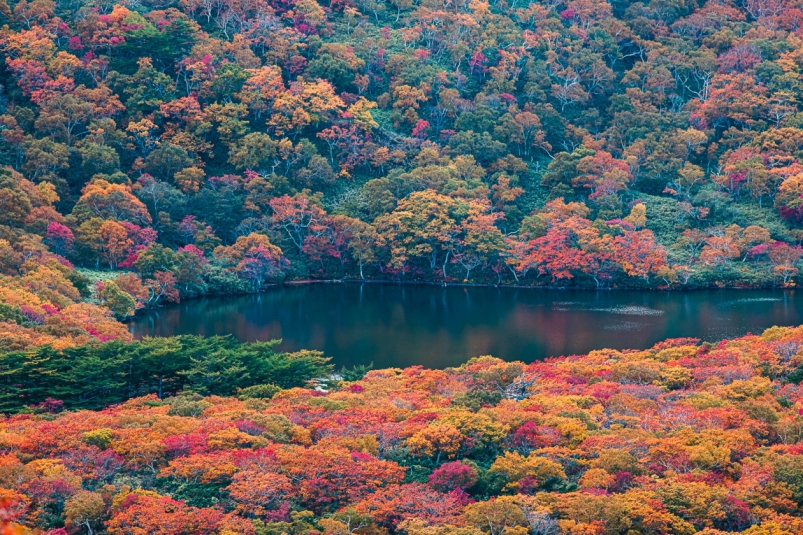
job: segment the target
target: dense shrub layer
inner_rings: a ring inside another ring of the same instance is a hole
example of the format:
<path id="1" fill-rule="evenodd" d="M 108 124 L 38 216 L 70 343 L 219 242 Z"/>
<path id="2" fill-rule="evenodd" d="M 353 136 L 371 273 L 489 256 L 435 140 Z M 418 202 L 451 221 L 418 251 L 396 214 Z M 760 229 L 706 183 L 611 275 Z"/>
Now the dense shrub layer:
<path id="1" fill-rule="evenodd" d="M 186 392 L 174 397 L 143 396 L 97 411 L 65 411 L 60 401 L 50 400 L 0 421 L 0 498 L 6 500 L 5 518 L 27 528 L 81 533 L 238 534 L 541 534 L 714 534 L 727 533 L 791 535 L 803 532 L 803 387 L 803 328 L 779 328 L 714 345 L 690 339 L 669 340 L 644 351 L 603 350 L 526 365 L 481 356 L 456 369 L 430 370 L 419 367 L 370 371 L 360 380 L 332 382 L 328 391 L 303 388 L 249 387 L 236 398 Z M 151 340 L 139 348 L 156 353 L 160 346 Z M 178 341 L 188 347 L 205 342 L 194 339 Z M 236 350 L 251 355 L 253 345 Z"/>

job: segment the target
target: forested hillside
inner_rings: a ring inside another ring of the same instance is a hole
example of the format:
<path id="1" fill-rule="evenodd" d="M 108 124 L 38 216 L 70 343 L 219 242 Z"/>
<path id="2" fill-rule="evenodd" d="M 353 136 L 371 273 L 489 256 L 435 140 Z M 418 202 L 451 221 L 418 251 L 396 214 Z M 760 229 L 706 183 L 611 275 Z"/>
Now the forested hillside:
<path id="1" fill-rule="evenodd" d="M 241 388 L 231 398 L 231 385 L 201 381 L 193 374 L 182 395 L 161 399 L 156 392 L 103 410 L 70 412 L 60 400 L 46 399 L 0 421 L 0 532 L 24 534 L 35 528 L 52 535 L 105 533 L 115 535 L 685 535 L 697 534 L 796 535 L 803 533 L 803 328 L 773 328 L 761 334 L 709 345 L 692 339 L 669 340 L 644 351 L 599 350 L 586 355 L 529 364 L 480 357 L 458 368 L 429 370 L 419 367 L 370 371 L 362 378 L 330 382 L 325 390 L 298 387 L 279 373 L 253 379 L 278 381 L 284 389 L 268 385 Z M 139 348 L 143 370 L 171 351 L 168 341 Z M 72 382 L 73 392 L 90 394 L 97 384 Z M 173 352 L 192 350 L 193 341 L 183 339 L 184 349 L 173 343 Z M 243 358 L 258 348 L 232 350 Z M 90 351 L 64 353 L 85 360 Z M 75 395 L 68 406 L 82 406 Z"/>
<path id="2" fill-rule="evenodd" d="M 798 160 L 803 145 L 801 8 L 786 0 L 613 2 L 577 0 L 539 2 L 399 0 L 132 0 L 118 4 L 102 1 L 0 0 L 0 164 L 0 261 L 4 327 L 23 341 L 31 324 L 60 323 L 57 338 L 122 337 L 104 310 L 81 301 L 90 297 L 122 318 L 143 307 L 201 294 L 252 291 L 282 279 L 336 278 L 604 287 L 790 286 L 797 282 L 803 232 L 803 168 Z M 71 266 L 97 270 L 88 277 Z"/>
<path id="3" fill-rule="evenodd" d="M 286 280 L 337 279 L 606 288 L 795 287 L 803 254 L 803 4 L 790 0 L 604 2 L 595 0 L 162 0 L 0 0 L 0 413 L 0 534 L 96 535 L 722 535 L 795 535 L 803 532 L 803 328 L 780 328 L 717 344 L 674 339 L 642 351 L 605 351 L 529 364 L 480 357 L 454 369 L 334 370 L 317 351 L 277 352 L 273 341 L 242 345 L 230 338 L 173 337 L 134 342 L 123 321 L 138 310 L 201 295 L 252 292 Z"/>
<path id="4" fill-rule="evenodd" d="M 244 292 L 287 278 L 349 278 L 615 287 L 769 286 L 795 284 L 803 236 L 803 169 L 798 161 L 803 141 L 801 8 L 783 0 L 613 2 L 586 0 L 519 2 L 377 0 L 134 0 L 118 4 L 100 1 L 0 0 L 0 124 L 2 171 L 0 260 L 4 274 L 38 281 L 5 281 L 3 292 L 25 291 L 61 309 L 90 291 L 122 318 L 137 308 L 209 292 Z M 82 288 L 70 266 L 129 272 L 96 288 Z M 14 298 L 35 309 L 34 296 Z M 43 296 L 42 284 L 61 297 Z"/>

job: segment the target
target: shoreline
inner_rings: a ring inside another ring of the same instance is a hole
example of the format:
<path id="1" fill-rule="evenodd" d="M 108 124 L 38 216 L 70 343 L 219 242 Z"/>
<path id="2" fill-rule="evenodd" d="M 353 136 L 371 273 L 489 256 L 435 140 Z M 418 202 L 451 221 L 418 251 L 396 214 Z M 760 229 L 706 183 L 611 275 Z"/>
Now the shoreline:
<path id="1" fill-rule="evenodd" d="M 638 287 L 634 286 L 616 287 L 572 286 L 505 284 L 491 284 L 451 282 L 447 283 L 430 281 L 398 281 L 379 279 L 299 279 L 266 285 L 264 289 L 288 285 L 325 284 L 378 284 L 449 287 L 509 288 L 514 289 L 559 290 L 608 291 L 634 291 L 657 292 L 685 292 L 727 290 L 794 290 L 798 287 L 760 286 L 699 286 L 670 288 L 666 287 Z M 247 292 L 243 294 L 208 294 L 211 295 L 247 295 Z M 259 293 L 264 290 L 256 291 L 250 293 Z"/>

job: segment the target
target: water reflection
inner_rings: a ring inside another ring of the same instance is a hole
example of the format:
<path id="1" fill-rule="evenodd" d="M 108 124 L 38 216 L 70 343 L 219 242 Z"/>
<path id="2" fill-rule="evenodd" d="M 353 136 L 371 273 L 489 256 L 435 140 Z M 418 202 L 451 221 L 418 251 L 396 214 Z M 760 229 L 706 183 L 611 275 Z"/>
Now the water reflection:
<path id="1" fill-rule="evenodd" d="M 321 349 L 339 364 L 349 365 L 373 362 L 379 367 L 422 365 L 430 367 L 456 366 L 471 356 L 490 354 L 507 359 L 530 361 L 558 355 L 584 353 L 597 348 L 645 348 L 667 337 L 697 337 L 710 341 L 761 331 L 769 326 L 803 324 L 803 297 L 796 298 L 795 291 L 749 291 L 723 290 L 681 293 L 565 291 L 417 286 L 321 284 L 281 287 L 257 295 L 198 299 L 146 313 L 130 324 L 135 336 L 167 336 L 175 334 L 231 334 L 243 341 L 283 338 L 282 350 Z"/>

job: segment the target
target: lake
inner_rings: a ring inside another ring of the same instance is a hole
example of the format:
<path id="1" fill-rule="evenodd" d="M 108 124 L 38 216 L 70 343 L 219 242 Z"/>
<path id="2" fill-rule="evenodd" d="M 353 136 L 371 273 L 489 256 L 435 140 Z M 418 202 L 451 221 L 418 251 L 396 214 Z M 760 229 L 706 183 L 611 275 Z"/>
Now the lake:
<path id="1" fill-rule="evenodd" d="M 255 295 L 215 297 L 188 300 L 178 305 L 147 311 L 132 321 L 129 328 L 136 337 L 186 334 L 209 335 L 230 334 L 242 341 L 282 339 L 281 349 L 291 351 L 304 348 L 321 350 L 338 365 L 373 364 L 377 367 L 402 367 L 419 364 L 437 368 L 459 365 L 472 356 L 487 355 L 529 362 L 551 356 L 578 354 L 601 348 L 646 348 L 666 338 L 696 337 L 710 342 L 762 331 L 769 326 L 803 324 L 803 290 L 723 290 L 680 292 L 557 290 L 369 284 L 310 284 L 281 286 Z"/>

